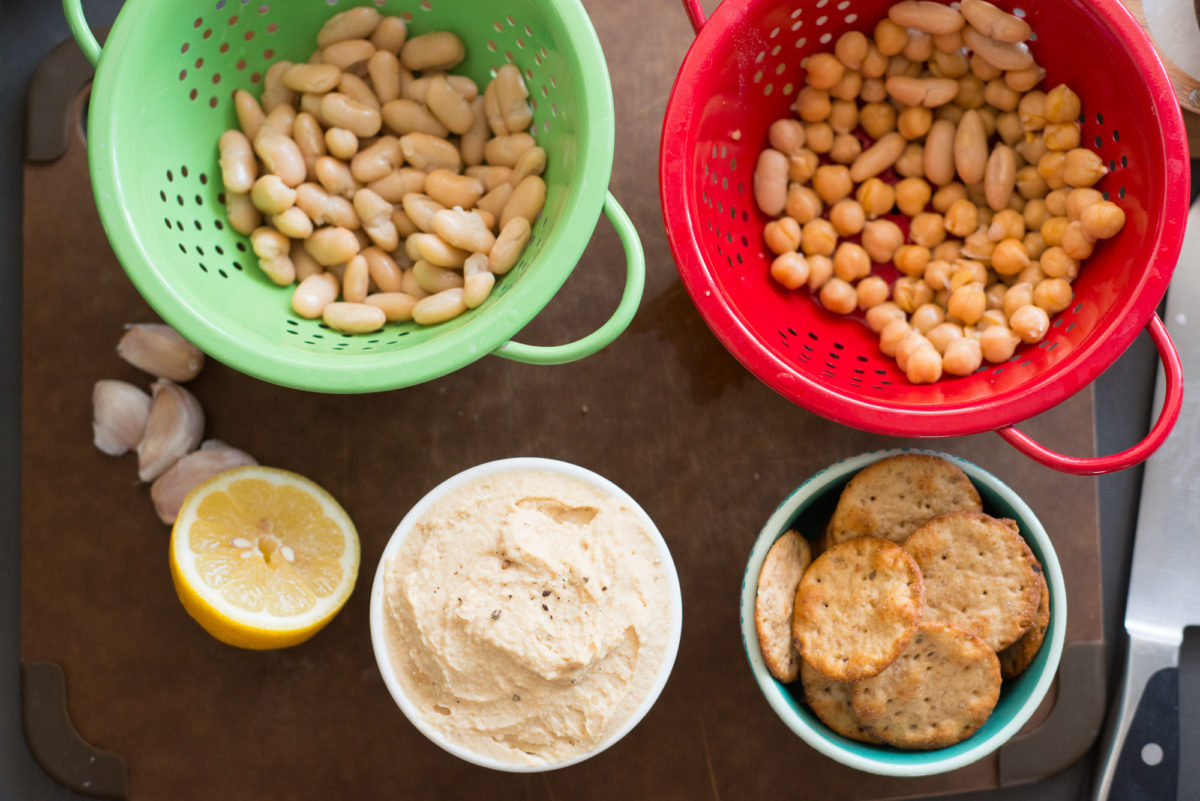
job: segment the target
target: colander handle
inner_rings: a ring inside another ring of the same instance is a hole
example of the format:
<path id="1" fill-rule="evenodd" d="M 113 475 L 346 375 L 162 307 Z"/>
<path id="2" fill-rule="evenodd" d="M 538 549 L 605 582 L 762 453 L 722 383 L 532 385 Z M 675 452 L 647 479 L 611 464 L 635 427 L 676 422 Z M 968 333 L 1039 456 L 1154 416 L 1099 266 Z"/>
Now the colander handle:
<path id="1" fill-rule="evenodd" d="M 683 7 L 694 30 L 698 34 L 706 19 L 704 11 L 700 4 L 699 0 L 682 0 Z"/>
<path id="2" fill-rule="evenodd" d="M 645 266 L 643 250 L 635 226 L 609 191 L 606 195 L 603 209 L 617 233 L 626 253 L 627 272 L 625 288 L 615 313 L 597 330 L 574 342 L 553 346 L 535 346 L 509 341 L 494 351 L 494 355 L 522 363 L 548 365 L 561 364 L 577 360 L 593 354 L 613 341 L 631 322 L 641 300 L 645 278 Z"/>
<path id="3" fill-rule="evenodd" d="M 1167 438 L 1180 415 L 1183 389 L 1183 371 L 1178 352 L 1163 322 L 1157 314 L 1151 317 L 1147 329 L 1163 363 L 1165 382 L 1164 400 L 1158 418 L 1144 439 L 1127 450 L 1107 456 L 1091 458 L 1069 457 L 1050 450 L 1013 427 L 1000 428 L 995 432 L 1028 457 L 1044 465 L 1063 472 L 1078 475 L 1096 475 L 1114 472 L 1139 464 L 1157 450 Z"/>
<path id="4" fill-rule="evenodd" d="M 100 58 L 101 47 L 97 40 L 90 30 L 81 5 L 81 0 L 62 0 L 63 7 L 67 22 L 74 37 L 84 55 L 94 67 Z"/>

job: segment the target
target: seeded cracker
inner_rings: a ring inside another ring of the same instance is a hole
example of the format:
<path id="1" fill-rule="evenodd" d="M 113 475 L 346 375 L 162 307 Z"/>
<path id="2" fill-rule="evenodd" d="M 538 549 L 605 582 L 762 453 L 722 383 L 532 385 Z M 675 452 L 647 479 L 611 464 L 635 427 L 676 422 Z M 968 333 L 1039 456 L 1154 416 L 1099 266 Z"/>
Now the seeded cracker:
<path id="1" fill-rule="evenodd" d="M 816 716 L 827 726 L 839 735 L 862 742 L 877 743 L 878 741 L 861 725 L 851 706 L 851 684 L 828 678 L 806 662 L 802 662 L 800 669 L 800 678 L 804 688 L 806 702 Z"/>
<path id="2" fill-rule="evenodd" d="M 946 747 L 969 737 L 986 721 L 998 701 L 1001 685 L 1000 665 L 994 651 L 981 639 L 970 633 L 940 622 L 922 622 L 910 645 L 896 662 L 878 676 L 856 683 L 851 689 L 851 704 L 855 714 L 869 733 L 882 742 L 903 748 L 930 749 Z"/>
<path id="3" fill-rule="evenodd" d="M 978 512 L 951 512 L 934 517 L 917 529 L 904 543 L 904 549 L 914 556 L 926 585 L 926 619 L 942 621 L 975 633 L 997 652 L 1016 642 L 1034 623 L 1041 592 L 1040 565 L 1011 520 L 1000 520 Z"/>
<path id="4" fill-rule="evenodd" d="M 947 460 L 927 454 L 905 453 L 883 459 L 859 471 L 844 488 L 828 528 L 827 539 L 830 545 L 860 536 L 877 536 L 897 543 L 901 542 L 916 528 L 934 515 L 955 510 L 982 511 L 982 504 L 977 490 L 962 470 Z"/>
<path id="5" fill-rule="evenodd" d="M 755 624 L 761 650 L 767 667 L 771 674 L 784 683 L 796 680 L 800 667 L 800 657 L 792 638 L 792 620 L 797 589 L 802 575 L 812 560 L 809 544 L 796 530 L 789 530 L 776 541 L 769 550 L 759 573 L 755 606 Z"/>
<path id="6" fill-rule="evenodd" d="M 1003 678 L 1008 679 L 1014 678 L 1026 670 L 1035 658 L 1044 640 L 1048 627 L 1050 616 L 1050 603 L 1048 587 L 1043 574 L 1039 574 L 1041 586 L 1040 599 L 1033 627 L 1014 643 L 998 653 Z"/>
<path id="7" fill-rule="evenodd" d="M 861 537 L 833 546 L 814 561 L 801 580 L 796 602 L 793 631 L 799 651 L 806 661 L 826 676 L 841 681 L 854 681 L 879 674 L 900 655 L 914 634 L 924 606 L 924 591 L 921 573 L 915 561 L 898 545 L 876 537 Z"/>

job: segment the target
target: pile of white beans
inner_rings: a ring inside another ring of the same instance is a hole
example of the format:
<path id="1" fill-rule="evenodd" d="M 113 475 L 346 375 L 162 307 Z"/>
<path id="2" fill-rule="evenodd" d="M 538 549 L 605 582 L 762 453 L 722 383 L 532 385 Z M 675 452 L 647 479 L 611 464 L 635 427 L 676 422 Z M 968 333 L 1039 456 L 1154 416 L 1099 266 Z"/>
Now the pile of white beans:
<path id="1" fill-rule="evenodd" d="M 770 146 L 759 155 L 754 178 L 755 203 L 773 219 L 764 229 L 765 244 L 775 256 L 769 272 L 783 287 L 813 291 L 824 308 L 843 315 L 861 310 L 887 356 L 894 357 L 911 383 L 933 383 L 944 375 L 969 375 L 984 363 L 1010 360 L 1019 344 L 1040 342 L 1050 328 L 1050 316 L 1069 307 L 1081 261 L 1091 256 L 1096 242 L 1116 235 L 1126 222 L 1123 210 L 1092 187 L 1108 171 L 1097 154 L 1080 146 L 1081 99 L 1067 85 L 1038 89 L 1045 75 L 1023 43 L 1031 34 L 1029 23 L 982 0 L 965 0 L 953 6 L 927 0 L 905 0 L 891 7 L 870 38 L 855 30 L 839 37 L 833 51 L 808 57 L 805 82 L 792 105 L 797 117 L 778 120 L 769 129 Z M 872 266 L 889 263 L 901 274 L 891 285 Z M 907 235 L 888 215 L 895 209 L 909 218 Z M 898 177 L 894 184 L 880 177 L 890 170 Z"/>
<path id="2" fill-rule="evenodd" d="M 318 32 L 317 49 L 307 63 L 275 62 L 264 73 L 261 100 L 240 89 L 234 95 L 239 128 L 226 131 L 218 141 L 228 220 L 234 229 L 249 236 L 261 270 L 277 285 L 293 286 L 292 309 L 304 319 L 319 319 L 342 333 L 371 333 L 389 322 L 410 320 L 427 325 L 449 320 L 485 302 L 498 278 L 512 269 L 530 238 L 532 224 L 544 205 L 546 155 L 529 132 L 533 115 L 521 71 L 511 63 L 501 67 L 482 93 L 470 78 L 446 72 L 464 60 L 466 47 L 453 33 L 438 31 L 409 38 L 405 21 L 364 5 L 333 16 Z"/>

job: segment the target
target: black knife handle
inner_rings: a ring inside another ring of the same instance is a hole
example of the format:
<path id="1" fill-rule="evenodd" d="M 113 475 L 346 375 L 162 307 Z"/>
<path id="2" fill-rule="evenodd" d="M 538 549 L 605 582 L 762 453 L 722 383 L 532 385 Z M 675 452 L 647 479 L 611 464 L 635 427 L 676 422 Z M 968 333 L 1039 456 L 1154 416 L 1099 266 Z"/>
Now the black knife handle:
<path id="1" fill-rule="evenodd" d="M 1109 797 L 1123 801 L 1174 801 L 1177 797 L 1180 756 L 1180 729 L 1178 667 L 1168 667 L 1156 671 L 1148 681 L 1119 754 Z"/>

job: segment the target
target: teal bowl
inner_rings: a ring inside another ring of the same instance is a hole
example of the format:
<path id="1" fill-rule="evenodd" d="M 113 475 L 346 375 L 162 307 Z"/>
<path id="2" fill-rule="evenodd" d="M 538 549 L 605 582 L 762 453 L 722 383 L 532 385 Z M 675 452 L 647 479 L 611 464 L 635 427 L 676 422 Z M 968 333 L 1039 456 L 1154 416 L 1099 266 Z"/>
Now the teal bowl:
<path id="1" fill-rule="evenodd" d="M 791 730 L 818 752 L 849 767 L 879 775 L 909 777 L 946 773 L 979 760 L 1003 745 L 1029 720 L 1048 692 L 1057 671 L 1065 639 L 1067 615 L 1066 593 L 1061 567 L 1049 536 L 1030 508 L 1015 492 L 986 470 L 956 456 L 927 450 L 897 449 L 866 453 L 843 460 L 814 474 L 789 495 L 765 523 L 752 549 L 742 583 L 740 614 L 743 644 L 754 678 L 771 708 Z M 822 531 L 833 511 L 843 487 L 861 469 L 878 460 L 903 452 L 926 453 L 944 458 L 960 467 L 979 490 L 985 513 L 1016 520 L 1027 543 L 1042 565 L 1050 596 L 1050 621 L 1045 640 L 1033 663 L 1018 678 L 1004 682 L 997 706 L 985 724 L 970 737 L 952 746 L 926 751 L 915 751 L 857 742 L 840 736 L 824 725 L 804 704 L 801 683 L 783 684 L 770 675 L 759 647 L 754 620 L 757 578 L 769 549 L 778 537 L 793 526 L 807 535 Z"/>

